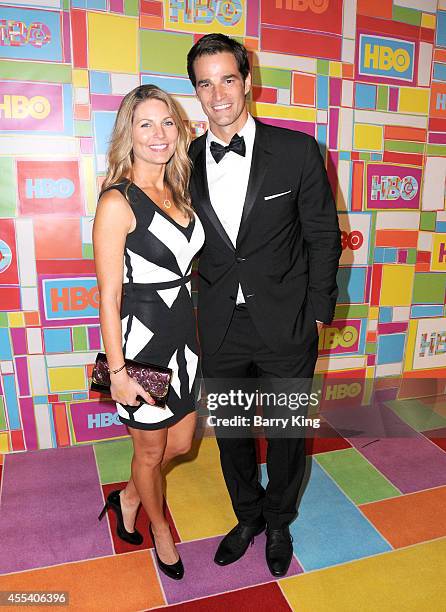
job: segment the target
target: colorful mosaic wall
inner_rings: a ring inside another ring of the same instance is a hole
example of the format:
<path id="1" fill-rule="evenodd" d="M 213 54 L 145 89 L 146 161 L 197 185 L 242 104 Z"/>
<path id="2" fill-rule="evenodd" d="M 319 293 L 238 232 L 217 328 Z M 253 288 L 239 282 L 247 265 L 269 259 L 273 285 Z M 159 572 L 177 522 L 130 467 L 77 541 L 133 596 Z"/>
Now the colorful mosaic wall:
<path id="1" fill-rule="evenodd" d="M 98 321 L 98 297 L 93 267 L 91 229 L 98 190 L 104 171 L 107 142 L 121 96 L 140 83 L 156 83 L 177 97 L 195 135 L 206 130 L 205 118 L 186 75 L 185 55 L 200 34 L 221 31 L 241 39 L 251 52 L 253 69 L 252 113 L 264 121 L 313 134 L 321 146 L 336 199 L 343 233 L 343 252 L 339 274 L 340 295 L 334 323 L 321 332 L 318 370 L 372 377 L 446 376 L 446 323 L 445 300 L 446 242 L 445 180 L 446 170 L 446 0 L 164 0 L 14 0 L 0 4 L 0 364 L 0 452 L 48 448 L 123 436 L 126 430 L 117 421 L 113 406 L 88 393 L 88 377 L 95 354 L 101 345 Z"/>

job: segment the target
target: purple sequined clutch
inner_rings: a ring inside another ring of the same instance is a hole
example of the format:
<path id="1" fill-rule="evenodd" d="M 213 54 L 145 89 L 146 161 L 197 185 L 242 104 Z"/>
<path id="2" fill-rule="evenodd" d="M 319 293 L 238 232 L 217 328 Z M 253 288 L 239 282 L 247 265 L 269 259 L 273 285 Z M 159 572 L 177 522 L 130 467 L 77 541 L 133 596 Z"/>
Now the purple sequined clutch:
<path id="1" fill-rule="evenodd" d="M 168 392 L 172 376 L 172 370 L 166 367 L 150 364 L 137 362 L 129 359 L 125 359 L 126 368 L 128 375 L 136 380 L 153 398 L 157 406 L 164 407 L 166 402 Z M 91 382 L 91 390 L 110 394 L 110 372 L 105 353 L 98 353 L 95 364 L 93 368 Z"/>

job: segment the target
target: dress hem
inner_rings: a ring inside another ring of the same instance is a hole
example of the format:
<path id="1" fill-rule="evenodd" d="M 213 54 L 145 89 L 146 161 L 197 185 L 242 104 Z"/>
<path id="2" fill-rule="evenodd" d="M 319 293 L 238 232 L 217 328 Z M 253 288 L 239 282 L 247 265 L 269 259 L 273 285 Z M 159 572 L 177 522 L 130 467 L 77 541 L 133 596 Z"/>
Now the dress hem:
<path id="1" fill-rule="evenodd" d="M 175 424 L 181 420 L 186 416 L 191 413 L 197 410 L 197 408 L 193 407 L 191 409 L 180 415 L 175 414 L 170 418 L 158 423 L 148 424 L 150 423 L 143 423 L 136 421 L 132 421 L 123 417 L 118 413 L 118 417 L 123 424 L 131 428 L 137 429 L 148 430 L 155 430 L 164 429 L 169 427 Z"/>

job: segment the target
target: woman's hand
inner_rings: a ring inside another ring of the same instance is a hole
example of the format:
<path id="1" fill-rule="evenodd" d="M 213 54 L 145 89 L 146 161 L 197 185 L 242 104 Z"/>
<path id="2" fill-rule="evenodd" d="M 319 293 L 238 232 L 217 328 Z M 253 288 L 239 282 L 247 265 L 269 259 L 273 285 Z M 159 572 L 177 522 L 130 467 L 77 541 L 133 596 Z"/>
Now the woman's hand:
<path id="1" fill-rule="evenodd" d="M 136 380 L 130 377 L 124 367 L 124 369 L 116 374 L 111 374 L 111 395 L 113 400 L 123 405 L 133 406 L 137 406 L 141 403 L 137 398 L 139 395 L 147 404 L 154 405 L 156 401 L 143 388 Z"/>

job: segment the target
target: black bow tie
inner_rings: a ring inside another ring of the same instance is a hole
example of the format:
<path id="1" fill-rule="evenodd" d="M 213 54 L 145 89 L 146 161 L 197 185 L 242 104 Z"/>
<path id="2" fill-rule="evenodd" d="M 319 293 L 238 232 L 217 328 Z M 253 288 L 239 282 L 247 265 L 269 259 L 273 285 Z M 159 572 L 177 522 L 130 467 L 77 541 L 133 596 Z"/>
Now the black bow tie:
<path id="1" fill-rule="evenodd" d="M 246 153 L 246 147 L 244 137 L 237 134 L 235 134 L 230 141 L 229 145 L 224 146 L 214 141 L 211 141 L 210 146 L 210 151 L 217 164 L 222 160 L 226 153 L 232 151 L 244 157 Z"/>

